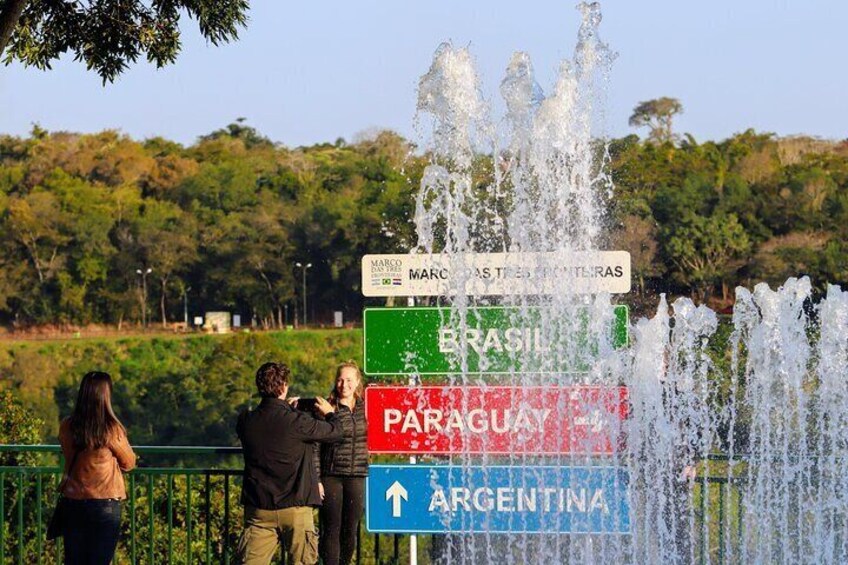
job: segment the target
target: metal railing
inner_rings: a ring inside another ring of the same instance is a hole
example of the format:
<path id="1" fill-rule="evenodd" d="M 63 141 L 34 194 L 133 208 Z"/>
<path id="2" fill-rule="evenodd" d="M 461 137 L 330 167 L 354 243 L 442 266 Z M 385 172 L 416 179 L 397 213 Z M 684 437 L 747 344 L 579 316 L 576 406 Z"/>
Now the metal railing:
<path id="1" fill-rule="evenodd" d="M 139 564 L 182 563 L 231 563 L 242 527 L 242 506 L 239 502 L 241 475 L 240 448 L 186 446 L 182 447 L 133 446 L 145 465 L 158 458 L 165 460 L 165 465 L 138 467 L 126 475 L 127 498 L 122 515 L 121 537 L 115 562 Z M 0 445 L 0 458 L 18 458 L 12 465 L 0 466 L 0 564 L 62 563 L 62 545 L 45 539 L 47 521 L 54 507 L 62 469 L 60 447 L 53 445 Z M 738 555 L 742 534 L 741 492 L 735 482 L 723 477 L 703 476 L 696 481 L 694 495 L 696 526 L 694 554 L 700 563 L 725 563 L 728 552 Z M 407 561 L 409 536 L 394 534 L 367 534 L 360 525 L 355 561 L 359 565 L 389 565 Z M 426 562 L 432 536 L 419 536 L 420 562 Z M 187 466 L 186 461 L 199 458 L 218 459 L 214 465 Z M 282 552 L 276 562 L 285 563 Z"/>
<path id="2" fill-rule="evenodd" d="M 239 464 L 187 467 L 178 461 L 193 458 L 215 458 L 240 456 L 241 448 L 188 446 L 181 447 L 133 446 L 144 464 L 156 456 L 178 462 L 168 466 L 138 467 L 126 475 L 127 499 L 122 514 L 121 537 L 115 563 L 151 564 L 170 563 L 232 563 L 242 525 L 243 508 L 239 501 L 242 472 Z M 62 562 L 62 544 L 45 540 L 47 522 L 55 505 L 62 470 L 61 449 L 54 445 L 0 445 L 0 456 L 14 454 L 24 460 L 12 465 L 0 466 L 0 564 L 49 564 Z M 399 563 L 401 552 L 408 543 L 398 535 L 367 534 L 359 527 L 356 563 L 361 565 Z M 276 562 L 285 563 L 281 551 Z M 53 465 L 43 460 L 53 458 Z"/>

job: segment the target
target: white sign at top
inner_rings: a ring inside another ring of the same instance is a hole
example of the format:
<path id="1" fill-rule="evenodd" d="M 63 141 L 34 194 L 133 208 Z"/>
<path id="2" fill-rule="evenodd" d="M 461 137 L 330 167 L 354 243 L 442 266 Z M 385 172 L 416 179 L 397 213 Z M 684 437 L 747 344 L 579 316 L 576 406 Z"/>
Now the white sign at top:
<path id="1" fill-rule="evenodd" d="M 453 254 L 399 254 L 365 255 L 362 259 L 362 286 L 364 297 L 403 296 L 438 296 L 462 293 L 469 295 L 527 295 L 573 293 L 628 293 L 631 287 L 630 253 L 623 251 L 589 251 L 577 252 L 479 253 Z"/>

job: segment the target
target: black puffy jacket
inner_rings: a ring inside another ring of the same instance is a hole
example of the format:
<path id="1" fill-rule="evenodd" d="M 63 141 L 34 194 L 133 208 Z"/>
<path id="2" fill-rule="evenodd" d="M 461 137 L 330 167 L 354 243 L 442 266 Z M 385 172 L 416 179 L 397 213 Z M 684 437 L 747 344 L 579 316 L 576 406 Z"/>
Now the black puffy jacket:
<path id="1" fill-rule="evenodd" d="M 347 406 L 339 404 L 337 408 L 335 422 L 340 423 L 343 429 L 344 439 L 340 442 L 332 444 L 322 444 L 320 462 L 321 476 L 342 476 L 363 477 L 368 475 L 369 457 L 367 446 L 367 426 L 364 402 L 360 400 L 356 402 L 353 412 Z"/>

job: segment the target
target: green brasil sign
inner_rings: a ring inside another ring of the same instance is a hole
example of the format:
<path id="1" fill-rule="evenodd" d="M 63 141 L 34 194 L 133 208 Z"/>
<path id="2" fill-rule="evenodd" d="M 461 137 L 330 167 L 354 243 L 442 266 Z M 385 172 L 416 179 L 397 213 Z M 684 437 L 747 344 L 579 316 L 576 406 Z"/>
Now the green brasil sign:
<path id="1" fill-rule="evenodd" d="M 561 336 L 545 336 L 540 327 L 541 314 L 538 308 L 527 309 L 524 313 L 517 307 L 468 307 L 466 337 L 463 341 L 451 319 L 451 308 L 411 307 L 407 308 L 367 308 L 364 312 L 364 373 L 372 375 L 394 375 L 409 374 L 430 375 L 462 372 L 462 353 L 466 354 L 467 373 L 550 372 L 585 372 L 597 358 L 597 341 L 590 343 L 588 311 L 583 310 L 574 314 L 575 323 L 552 324 L 555 328 L 546 332 Z M 614 307 L 609 336 L 613 347 L 619 348 L 628 344 L 629 307 L 620 305 Z M 573 344 L 552 351 L 551 344 Z"/>

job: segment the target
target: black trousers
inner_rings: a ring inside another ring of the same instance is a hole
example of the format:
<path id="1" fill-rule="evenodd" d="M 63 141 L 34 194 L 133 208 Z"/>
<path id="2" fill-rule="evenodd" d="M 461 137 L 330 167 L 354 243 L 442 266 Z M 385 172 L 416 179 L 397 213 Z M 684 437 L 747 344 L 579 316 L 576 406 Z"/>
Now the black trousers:
<path id="1" fill-rule="evenodd" d="M 355 549 L 358 525 L 364 510 L 365 477 L 337 477 L 329 476 L 322 478 L 325 495 L 319 514 L 321 525 L 319 543 L 319 552 L 324 565 L 350 565 Z"/>
<path id="2" fill-rule="evenodd" d="M 66 565 L 109 565 L 113 559 L 120 533 L 121 503 L 117 500 L 66 500 L 67 505 L 64 526 L 64 548 Z"/>

